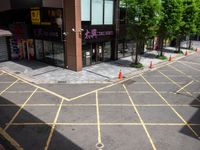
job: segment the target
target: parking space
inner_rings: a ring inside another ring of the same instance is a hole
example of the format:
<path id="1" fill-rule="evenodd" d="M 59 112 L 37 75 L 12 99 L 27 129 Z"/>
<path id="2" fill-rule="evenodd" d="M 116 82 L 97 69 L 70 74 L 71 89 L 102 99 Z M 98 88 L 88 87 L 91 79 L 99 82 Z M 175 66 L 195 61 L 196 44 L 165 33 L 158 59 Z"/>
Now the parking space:
<path id="1" fill-rule="evenodd" d="M 187 149 L 199 150 L 200 144 L 200 121 L 199 117 L 200 113 L 200 102 L 199 98 L 200 92 L 200 84 L 198 81 L 198 71 L 187 66 L 191 57 L 197 58 L 196 54 L 188 57 L 189 60 L 185 59 L 163 67 L 159 69 L 141 74 L 135 77 L 131 77 L 109 85 L 96 84 L 90 85 L 71 85 L 63 84 L 35 85 L 8 73 L 0 71 L 0 111 L 1 115 L 0 120 L 0 136 L 5 132 L 11 137 L 7 139 L 14 147 L 19 148 L 19 144 L 24 149 L 32 150 L 38 149 L 60 149 L 86 150 L 95 149 L 100 150 L 107 149 L 111 150 L 154 149 L 174 149 L 178 150 Z M 192 63 L 192 67 L 196 66 Z M 182 64 L 187 62 L 187 65 Z"/>

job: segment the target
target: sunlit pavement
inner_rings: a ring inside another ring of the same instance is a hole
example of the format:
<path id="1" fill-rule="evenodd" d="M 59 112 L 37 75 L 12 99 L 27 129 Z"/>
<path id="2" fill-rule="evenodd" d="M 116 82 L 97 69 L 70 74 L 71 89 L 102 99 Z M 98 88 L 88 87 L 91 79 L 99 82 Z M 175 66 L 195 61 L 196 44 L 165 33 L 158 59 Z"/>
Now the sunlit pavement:
<path id="1" fill-rule="evenodd" d="M 93 150 L 97 149 L 108 150 L 145 150 L 149 149 L 172 150 L 199 150 L 200 146 L 200 63 L 200 53 L 196 53 L 177 61 L 166 65 L 158 69 L 144 73 L 110 84 L 82 84 L 78 85 L 66 84 L 50 84 L 36 85 L 8 72 L 0 71 L 0 132 L 1 138 L 8 142 L 1 143 L 6 147 L 15 147 L 16 149 L 35 150 L 45 149 L 60 150 Z"/>

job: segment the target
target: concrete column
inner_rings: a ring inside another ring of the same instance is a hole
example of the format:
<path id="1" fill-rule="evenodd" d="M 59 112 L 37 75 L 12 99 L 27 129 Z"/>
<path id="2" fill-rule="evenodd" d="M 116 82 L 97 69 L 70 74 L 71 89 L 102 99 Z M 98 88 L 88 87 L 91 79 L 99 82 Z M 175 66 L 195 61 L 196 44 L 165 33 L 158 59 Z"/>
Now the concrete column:
<path id="1" fill-rule="evenodd" d="M 82 47 L 81 28 L 81 4 L 80 0 L 63 0 L 64 8 L 64 14 L 65 26 L 65 30 L 67 33 L 65 45 L 65 52 L 66 66 L 68 69 L 76 71 L 81 71 L 82 69 Z"/>

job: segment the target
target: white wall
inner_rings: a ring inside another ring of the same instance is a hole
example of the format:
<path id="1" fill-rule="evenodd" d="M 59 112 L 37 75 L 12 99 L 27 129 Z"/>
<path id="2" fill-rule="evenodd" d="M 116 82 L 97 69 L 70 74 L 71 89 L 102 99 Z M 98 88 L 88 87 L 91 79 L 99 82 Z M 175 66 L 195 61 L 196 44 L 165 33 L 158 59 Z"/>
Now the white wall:
<path id="1" fill-rule="evenodd" d="M 11 7 L 10 0 L 0 0 L 0 11 L 3 11 L 11 9 Z"/>
<path id="2" fill-rule="evenodd" d="M 43 0 L 43 7 L 51 7 L 58 8 L 62 8 L 62 1 L 64 0 Z"/>

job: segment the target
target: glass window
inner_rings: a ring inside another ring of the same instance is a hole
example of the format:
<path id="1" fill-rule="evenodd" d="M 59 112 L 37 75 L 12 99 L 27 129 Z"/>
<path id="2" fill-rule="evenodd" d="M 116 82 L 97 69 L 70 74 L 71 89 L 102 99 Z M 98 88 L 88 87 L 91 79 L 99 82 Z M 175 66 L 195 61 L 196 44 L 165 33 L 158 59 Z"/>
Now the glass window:
<path id="1" fill-rule="evenodd" d="M 56 43 L 53 43 L 54 57 L 54 62 L 56 66 L 64 67 L 64 48 L 63 43 L 59 42 L 54 42 Z"/>
<path id="2" fill-rule="evenodd" d="M 104 47 L 103 51 L 104 50 L 103 56 L 104 54 L 104 61 L 109 61 L 111 58 L 111 42 L 105 42 L 104 45 L 103 49 Z"/>
<path id="3" fill-rule="evenodd" d="M 43 53 L 44 55 L 43 51 L 43 47 L 42 40 L 35 40 L 35 44 L 36 54 L 36 59 L 39 60 L 43 60 L 43 56 L 44 58 Z"/>
<path id="4" fill-rule="evenodd" d="M 48 41 L 44 41 L 44 57 L 46 62 L 49 63 L 54 64 L 54 58 L 52 46 L 52 42 Z"/>
<path id="5" fill-rule="evenodd" d="M 113 7 L 114 3 L 113 0 L 105 0 L 104 15 L 104 24 L 113 24 Z"/>
<path id="6" fill-rule="evenodd" d="M 92 0 L 92 25 L 99 25 L 103 24 L 103 0 Z"/>
<path id="7" fill-rule="evenodd" d="M 83 60 L 83 66 L 87 66 L 91 65 L 91 45 L 89 44 L 83 44 L 83 51 L 82 49 L 83 56 L 82 54 Z"/>
<path id="8" fill-rule="evenodd" d="M 90 0 L 81 0 L 81 20 L 84 21 L 90 21 Z"/>

